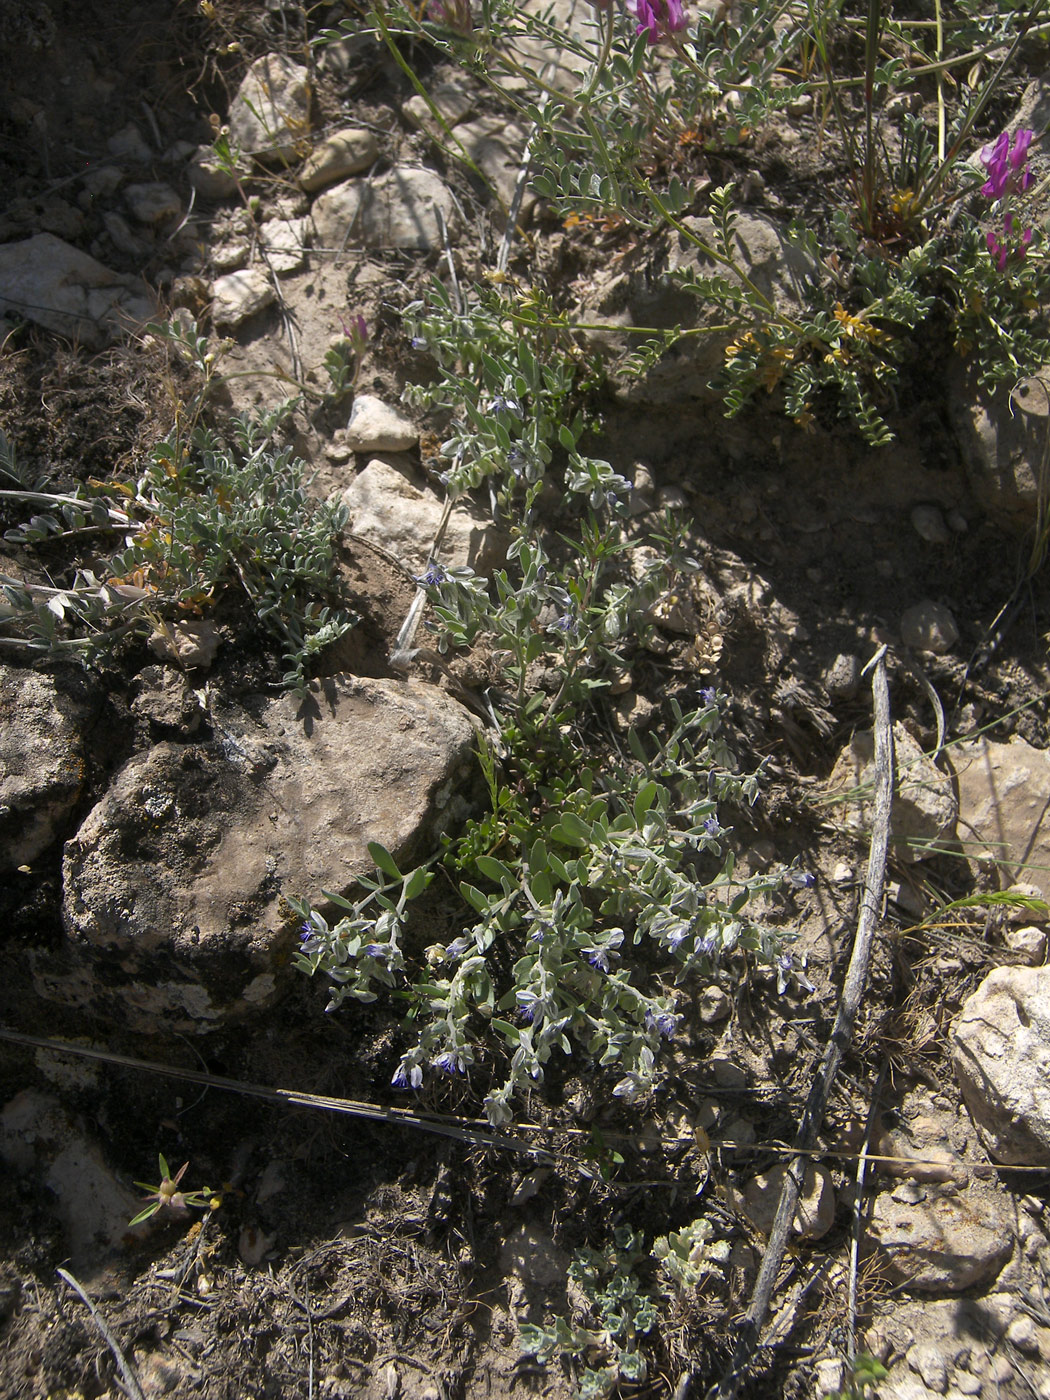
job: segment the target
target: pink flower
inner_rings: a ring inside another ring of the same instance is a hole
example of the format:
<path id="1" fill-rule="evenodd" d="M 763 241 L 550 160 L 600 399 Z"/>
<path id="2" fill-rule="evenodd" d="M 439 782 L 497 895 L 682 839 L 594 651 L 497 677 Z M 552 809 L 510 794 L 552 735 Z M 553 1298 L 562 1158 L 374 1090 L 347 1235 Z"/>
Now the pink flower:
<path id="1" fill-rule="evenodd" d="M 681 0 L 626 0 L 626 8 L 638 20 L 636 32 L 640 35 L 648 30 L 648 44 L 655 44 L 672 33 L 682 30 L 686 27 L 687 21 Z"/>
<path id="2" fill-rule="evenodd" d="M 428 0 L 427 9 L 427 17 L 433 21 L 444 25 L 465 35 L 469 35 L 474 28 L 470 0 Z"/>
<path id="3" fill-rule="evenodd" d="M 980 192 L 988 199 L 1000 199 L 1006 194 L 1022 192 L 1028 188 L 1033 178 L 1031 173 L 1026 167 L 1029 147 L 1035 133 L 1031 129 L 1021 128 L 1016 133 L 1012 145 L 1008 131 L 1003 131 L 995 142 L 983 148 L 980 153 L 980 159 L 989 177 Z"/>

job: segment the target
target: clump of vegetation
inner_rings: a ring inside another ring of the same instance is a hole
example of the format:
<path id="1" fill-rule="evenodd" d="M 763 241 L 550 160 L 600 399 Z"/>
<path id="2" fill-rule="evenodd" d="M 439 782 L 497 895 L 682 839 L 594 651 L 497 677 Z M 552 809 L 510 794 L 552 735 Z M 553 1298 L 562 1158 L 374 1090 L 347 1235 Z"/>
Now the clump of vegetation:
<path id="1" fill-rule="evenodd" d="M 115 537 L 116 549 L 77 571 L 66 586 L 39 585 L 0 577 L 4 607 L 0 614 L 1 642 L 9 647 L 43 653 L 71 652 L 86 657 L 102 653 L 127 637 L 170 636 L 173 626 L 209 614 L 231 590 L 245 599 L 262 629 L 281 645 L 286 666 L 283 683 L 302 693 L 313 657 L 352 626 L 355 618 L 337 603 L 334 551 L 347 514 L 339 503 L 320 503 L 308 496 L 305 464 L 274 439 L 293 405 L 288 402 L 262 417 L 235 417 L 221 433 L 204 423 L 200 412 L 214 375 L 215 357 L 193 324 L 151 326 L 152 333 L 170 339 L 202 372 L 204 388 L 187 413 L 180 413 L 169 435 L 153 448 L 137 480 L 93 482 L 70 496 L 19 487 L 2 494 L 39 509 L 5 537 L 30 550 L 77 544 L 86 534 Z M 12 476 L 14 457 L 9 450 L 7 476 Z"/>

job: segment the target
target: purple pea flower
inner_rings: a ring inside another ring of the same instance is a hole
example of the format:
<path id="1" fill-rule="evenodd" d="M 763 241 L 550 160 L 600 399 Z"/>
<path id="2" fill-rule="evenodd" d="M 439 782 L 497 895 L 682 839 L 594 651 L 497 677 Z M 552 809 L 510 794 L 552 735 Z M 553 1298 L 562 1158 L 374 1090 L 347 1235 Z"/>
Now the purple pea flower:
<path id="1" fill-rule="evenodd" d="M 667 942 L 672 951 L 676 951 L 689 935 L 690 931 L 690 927 L 688 923 L 682 923 L 678 924 L 667 930 L 666 934 Z"/>
<path id="2" fill-rule="evenodd" d="M 649 45 L 654 45 L 671 34 L 686 28 L 687 22 L 681 0 L 627 0 L 627 9 L 637 20 L 636 32 L 640 35 L 647 32 Z"/>
<path id="3" fill-rule="evenodd" d="M 435 1067 L 449 1074 L 465 1073 L 465 1065 L 462 1055 L 448 1050 L 436 1058 L 433 1062 Z"/>
<path id="4" fill-rule="evenodd" d="M 794 888 L 799 890 L 813 888 L 816 883 L 816 876 L 809 872 L 796 869 L 788 869 L 784 875 L 785 882 L 789 884 Z"/>
<path id="5" fill-rule="evenodd" d="M 418 1088 L 422 1085 L 423 1075 L 422 1068 L 418 1065 L 414 1065 L 407 1069 L 403 1063 L 395 1072 L 391 1081 L 392 1086 L 399 1089 Z"/>
<path id="6" fill-rule="evenodd" d="M 1012 197 L 1027 190 L 1033 179 L 1032 172 L 1027 169 L 1028 150 L 1034 134 L 1030 129 L 1020 128 L 1011 142 L 1008 131 L 1002 132 L 996 141 L 981 150 L 980 157 L 989 177 L 980 192 L 989 200 L 1000 201 L 1005 237 L 1001 238 L 995 231 L 989 230 L 986 235 L 986 246 L 1000 273 L 1005 273 L 1011 257 L 1024 259 L 1034 231 L 1029 227 L 1017 238 L 1014 233 L 1015 221 L 1008 207 Z"/>
<path id="7" fill-rule="evenodd" d="M 980 191 L 988 199 L 999 199 L 1007 194 L 1025 191 L 1031 184 L 1033 175 L 1026 167 L 1028 152 L 1034 133 L 1031 129 L 1021 128 L 1017 132 L 1011 145 L 1008 131 L 1003 131 L 995 142 L 983 148 L 980 153 L 980 159 L 990 177 Z"/>
<path id="8" fill-rule="evenodd" d="M 606 972 L 610 971 L 609 959 L 610 949 L 594 947 L 584 950 L 584 956 L 590 965 L 599 970 Z"/>
<path id="9" fill-rule="evenodd" d="M 362 314 L 358 313 L 351 317 L 349 322 L 340 316 L 339 320 L 345 337 L 358 349 L 362 348 L 369 340 L 369 332 L 367 323 Z"/>
<path id="10" fill-rule="evenodd" d="M 669 1012 L 655 1012 L 650 1009 L 646 1012 L 645 1025 L 651 1029 L 656 1029 L 662 1037 L 672 1039 L 678 1026 L 678 1018 Z"/>
<path id="11" fill-rule="evenodd" d="M 469 0 L 429 0 L 427 7 L 427 16 L 430 20 L 442 24 L 465 35 L 470 34 L 473 28 L 473 17 Z"/>
<path id="12" fill-rule="evenodd" d="M 448 575 L 441 565 L 431 561 L 424 575 L 415 578 L 414 581 L 421 586 L 433 587 L 441 584 L 447 579 Z"/>

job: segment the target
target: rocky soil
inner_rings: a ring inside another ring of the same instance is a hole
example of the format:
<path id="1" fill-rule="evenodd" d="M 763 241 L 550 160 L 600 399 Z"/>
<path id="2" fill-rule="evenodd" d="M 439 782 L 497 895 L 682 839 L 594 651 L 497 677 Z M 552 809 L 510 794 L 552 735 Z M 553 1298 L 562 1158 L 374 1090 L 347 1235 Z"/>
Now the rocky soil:
<path id="1" fill-rule="evenodd" d="M 296 933 L 281 895 L 348 889 L 371 870 L 370 841 L 409 861 L 459 824 L 478 798 L 473 742 L 491 677 L 484 655 L 453 669 L 390 662 L 443 508 L 433 477 L 436 427 L 403 408 L 401 391 L 433 370 L 405 336 L 400 313 L 450 257 L 465 282 L 491 271 L 502 230 L 500 209 L 431 139 L 428 110 L 380 45 L 362 34 L 322 48 L 305 40 L 342 17 L 264 4 L 0 5 L 11 56 L 0 79 L 0 159 L 8 200 L 0 220 L 0 429 L 52 491 L 134 470 L 188 390 L 143 325 L 160 312 L 192 313 L 217 344 L 229 337 L 227 409 L 272 407 L 294 377 L 319 392 L 294 414 L 291 436 L 320 496 L 338 493 L 350 511 L 339 568 L 363 621 L 325 656 L 306 705 L 277 687 L 277 659 L 236 607 L 93 668 L 41 663 L 0 637 L 0 1176 L 0 1389 L 14 1397 L 432 1397 L 575 1394 L 572 1375 L 522 1352 L 519 1329 L 579 1306 L 566 1277 L 571 1254 L 625 1222 L 653 1237 L 705 1214 L 732 1246 L 725 1279 L 668 1305 L 651 1340 L 648 1395 L 701 1394 L 727 1363 L 764 1247 L 789 1142 L 832 1021 L 858 909 L 872 806 L 856 794 L 871 766 L 871 695 L 861 668 L 886 643 L 901 781 L 893 812 L 891 876 L 861 1025 L 824 1125 L 776 1303 L 777 1345 L 762 1352 L 744 1394 L 827 1395 L 843 1383 L 850 1245 L 859 1238 L 858 1334 L 887 1368 L 883 1399 L 1050 1397 L 1050 1045 L 1047 574 L 1023 572 L 1041 491 L 1046 415 L 1036 383 L 982 397 L 950 357 L 915 378 L 891 448 L 870 449 L 833 422 L 804 434 L 763 406 L 725 421 L 702 356 L 669 356 L 645 382 L 608 397 L 602 452 L 632 482 L 636 544 L 664 509 L 678 514 L 703 571 L 690 599 L 664 599 L 658 646 L 639 653 L 598 714 L 612 744 L 667 720 L 667 703 L 714 681 L 732 697 L 733 742 L 744 764 L 769 760 L 763 798 L 733 834 L 743 871 L 796 860 L 817 878 L 765 912 L 799 929 L 812 993 L 753 974 L 698 986 L 659 1095 L 639 1108 L 620 1105 L 588 1068 L 570 1067 L 530 1104 L 536 1135 L 497 1147 L 455 1136 L 480 1110 L 468 1084 L 427 1085 L 412 1113 L 450 1116 L 452 1135 L 422 1131 L 388 1089 L 404 1035 L 384 1002 L 323 1014 L 326 992 L 291 968 Z M 621 325 L 681 319 L 658 273 L 684 251 L 638 247 L 596 227 L 565 228 L 529 197 L 510 272 L 551 279 L 579 310 Z M 819 161 L 816 124 L 805 114 L 746 156 L 756 172 L 741 228 L 753 274 L 783 299 L 795 294 L 778 233 L 797 193 L 777 172 Z M 527 134 L 459 76 L 421 59 L 425 81 L 465 149 L 505 201 L 513 195 Z M 129 1225 L 159 1153 L 222 1198 L 217 1210 Z M 486 573 L 508 545 L 482 493 L 452 511 L 441 559 Z M 322 401 L 322 357 L 358 313 L 372 333 L 352 404 Z M 247 208 L 210 148 L 223 123 L 254 161 Z M 0 545 L 0 573 L 43 580 L 69 561 Z M 436 896 L 423 915 L 446 938 L 449 906 Z M 965 900 L 1011 889 L 1029 898 L 1014 906 Z M 82 1283 L 98 1316 L 55 1273 L 62 1266 Z M 1021 84 L 1011 97 L 1037 111 L 1042 90 Z M 5 528 L 25 512 L 0 500 Z"/>

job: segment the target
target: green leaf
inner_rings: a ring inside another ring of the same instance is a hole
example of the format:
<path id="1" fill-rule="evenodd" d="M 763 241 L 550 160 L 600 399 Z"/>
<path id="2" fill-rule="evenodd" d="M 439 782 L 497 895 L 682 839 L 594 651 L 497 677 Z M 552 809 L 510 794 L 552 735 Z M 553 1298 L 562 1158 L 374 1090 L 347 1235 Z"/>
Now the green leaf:
<path id="1" fill-rule="evenodd" d="M 433 879 L 433 873 L 424 867 L 418 867 L 410 875 L 405 883 L 403 897 L 405 902 L 413 900 L 427 888 Z"/>
<path id="2" fill-rule="evenodd" d="M 353 904 L 343 896 L 327 890 L 322 889 L 321 893 L 325 900 L 330 902 L 338 907 L 352 912 L 354 908 Z"/>
<path id="3" fill-rule="evenodd" d="M 658 792 L 658 785 L 655 781 L 651 780 L 640 789 L 635 798 L 633 809 L 636 823 L 641 828 L 646 814 L 652 806 Z"/>
<path id="4" fill-rule="evenodd" d="M 515 1045 L 519 1042 L 520 1036 L 519 1029 L 513 1025 L 495 1016 L 491 1021 L 491 1025 L 494 1030 L 505 1037 L 509 1044 Z M 501 1000 L 500 1007 L 504 1004 Z"/>
<path id="5" fill-rule="evenodd" d="M 403 878 L 402 874 L 392 856 L 379 842 L 369 842 L 367 847 L 370 857 L 377 868 L 392 879 L 399 880 Z"/>
<path id="6" fill-rule="evenodd" d="M 586 848 L 591 842 L 593 834 L 592 825 L 582 820 L 575 812 L 567 811 L 562 813 L 560 819 L 551 832 L 552 837 L 564 843 L 582 848 Z"/>
<path id="7" fill-rule="evenodd" d="M 479 855 L 476 859 L 475 863 L 479 871 L 487 878 L 498 884 L 505 889 L 512 889 L 516 887 L 517 883 L 510 868 L 501 861 L 488 855 Z"/>
<path id="8" fill-rule="evenodd" d="M 490 899 L 476 887 L 466 882 L 461 882 L 460 891 L 463 897 L 479 914 L 486 915 L 490 910 Z"/>

